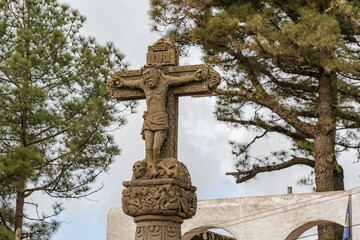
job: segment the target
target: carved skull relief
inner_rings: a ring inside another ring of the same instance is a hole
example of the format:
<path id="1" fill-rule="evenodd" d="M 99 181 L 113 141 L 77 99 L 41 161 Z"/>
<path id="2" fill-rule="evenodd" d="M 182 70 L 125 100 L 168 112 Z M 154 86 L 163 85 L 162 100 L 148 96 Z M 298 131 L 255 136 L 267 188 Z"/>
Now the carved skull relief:
<path id="1" fill-rule="evenodd" d="M 133 175 L 136 179 L 139 178 L 143 177 L 145 175 L 147 167 L 147 163 L 144 161 L 138 161 L 134 163 L 133 168 Z"/>

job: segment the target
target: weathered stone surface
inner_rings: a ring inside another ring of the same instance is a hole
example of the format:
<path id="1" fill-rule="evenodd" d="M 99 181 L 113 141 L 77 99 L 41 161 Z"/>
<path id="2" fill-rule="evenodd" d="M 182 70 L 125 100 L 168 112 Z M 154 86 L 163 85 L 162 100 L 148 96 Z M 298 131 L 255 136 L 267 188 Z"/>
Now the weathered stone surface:
<path id="1" fill-rule="evenodd" d="M 145 160 L 135 162 L 133 166 L 133 173 L 132 180 L 136 180 L 153 179 L 151 178 L 158 179 L 168 179 L 166 178 L 176 179 L 184 183 L 191 185 L 191 178 L 189 173 L 185 165 L 181 162 L 173 158 L 164 158 L 159 161 L 159 163 L 154 166 L 156 172 L 154 176 L 151 175 L 147 167 L 147 161 Z"/>
<path id="2" fill-rule="evenodd" d="M 127 188 L 123 190 L 122 204 L 124 213 L 134 217 L 145 215 L 150 215 L 177 216 L 185 219 L 190 218 L 195 215 L 197 199 L 194 190 L 191 186 L 185 187 L 181 185 L 179 181 L 171 179 L 170 181 L 164 181 L 165 179 L 159 180 L 144 180 L 128 182 Z"/>
<path id="3" fill-rule="evenodd" d="M 191 180 L 190 175 L 186 167 L 183 163 L 172 158 L 161 159 L 161 161 L 155 167 L 156 173 L 154 177 L 150 174 L 145 160 L 135 162 L 133 169 L 133 176 L 131 181 L 127 181 L 122 184 L 127 188 L 123 190 L 122 199 L 123 209 L 124 213 L 134 217 L 145 215 L 153 215 L 176 216 L 186 219 L 190 218 L 195 215 L 197 200 L 195 192 L 196 188 L 191 185 Z"/>
<path id="4" fill-rule="evenodd" d="M 122 206 L 124 213 L 135 218 L 137 225 L 136 235 L 135 239 L 144 239 L 148 240 L 159 239 L 166 240 L 171 239 L 175 239 L 179 240 L 181 235 L 180 226 L 182 219 L 188 219 L 194 216 L 196 212 L 197 200 L 195 192 L 196 188 L 192 186 L 189 172 L 184 164 L 172 158 L 167 158 L 160 161 L 156 166 L 156 175 L 152 177 L 146 166 L 147 162 L 144 160 L 135 162 L 133 169 L 133 176 L 131 181 L 127 181 L 122 184 L 126 187 L 123 191 L 122 198 Z M 170 219 L 160 221 L 159 218 L 165 217 Z"/>

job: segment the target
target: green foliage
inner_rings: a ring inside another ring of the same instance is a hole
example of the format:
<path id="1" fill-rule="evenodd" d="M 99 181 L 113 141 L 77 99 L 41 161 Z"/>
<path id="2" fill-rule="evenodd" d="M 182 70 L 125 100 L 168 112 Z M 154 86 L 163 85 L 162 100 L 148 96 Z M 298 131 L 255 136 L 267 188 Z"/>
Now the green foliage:
<path id="1" fill-rule="evenodd" d="M 119 70 L 124 56 L 110 42 L 103 46 L 98 44 L 94 38 L 85 38 L 79 34 L 79 29 L 83 26 L 85 19 L 78 11 L 54 0 L 0 0 L 0 152 L 0 239 L 13 239 L 15 223 L 15 199 L 26 203 L 22 228 L 22 236 L 31 239 L 49 239 L 59 225 L 52 217 L 60 213 L 62 209 L 60 204 L 53 205 L 53 213 L 38 217 L 34 220 L 27 213 L 29 207 L 39 208 L 37 204 L 23 200 L 30 197 L 39 190 L 51 197 L 62 198 L 79 198 L 92 193 L 90 185 L 101 172 L 106 171 L 119 151 L 112 138 L 107 132 L 110 125 L 121 126 L 126 122 L 121 114 L 122 110 L 106 91 L 106 82 L 115 69 Z M 24 195 L 24 199 L 19 199 L 16 194 L 20 192 Z M 132 107 L 134 103 L 127 103 L 126 107 Z M 21 183 L 22 176 L 25 181 Z"/>
<path id="2" fill-rule="evenodd" d="M 237 162 L 237 180 L 245 179 L 253 173 L 275 170 L 294 157 L 301 157 L 320 162 L 317 166 L 323 166 L 342 175 L 337 169 L 336 155 L 344 151 L 355 149 L 359 150 L 358 140 L 360 136 L 360 84 L 359 11 L 360 1 L 335 1 L 325 0 L 311 1 L 257 0 L 253 1 L 245 0 L 230 1 L 224 0 L 153 0 L 150 14 L 155 22 L 154 29 L 165 27 L 169 36 L 184 48 L 193 45 L 201 46 L 205 62 L 221 68 L 227 87 L 218 92 L 218 101 L 216 113 L 219 120 L 227 122 L 235 126 L 242 126 L 260 133 L 249 143 L 241 143 L 231 142 Z M 277 133 L 289 139 L 292 144 L 291 148 L 275 151 L 268 156 L 256 155 L 259 151 L 251 151 L 251 146 L 271 133 Z M 327 153 L 316 154 L 322 151 L 321 141 L 326 138 L 330 138 L 332 142 Z M 324 165 L 322 156 L 328 155 L 335 164 Z M 311 182 L 311 179 L 304 178 L 302 182 Z M 320 174 L 321 170 L 315 169 L 315 175 Z"/>
<path id="3" fill-rule="evenodd" d="M 12 222 L 13 223 L 15 219 L 14 218 L 15 215 L 14 210 L 10 205 L 9 202 L 5 201 L 4 201 L 3 197 L 7 195 L 3 193 L 1 193 L 0 208 L 0 219 L 1 217 L 2 221 L 9 222 L 9 223 Z M 6 224 L 0 224 L 0 239 L 3 239 L 14 240 L 15 238 L 13 230 L 13 229 L 8 228 L 12 225 L 8 226 L 4 225 Z"/>

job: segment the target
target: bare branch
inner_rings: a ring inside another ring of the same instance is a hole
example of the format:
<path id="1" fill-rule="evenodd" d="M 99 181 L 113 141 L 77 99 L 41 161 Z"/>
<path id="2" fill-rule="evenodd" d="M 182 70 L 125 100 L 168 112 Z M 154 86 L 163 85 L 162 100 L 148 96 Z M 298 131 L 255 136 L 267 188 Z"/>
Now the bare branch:
<path id="1" fill-rule="evenodd" d="M 237 153 L 235 153 L 236 156 L 240 156 L 242 153 L 246 152 L 246 151 L 255 141 L 264 137 L 265 135 L 266 137 L 267 131 L 266 131 L 262 134 L 254 137 L 252 141 L 249 143 Z"/>
<path id="2" fill-rule="evenodd" d="M 315 164 L 315 161 L 307 158 L 295 157 L 294 158 L 286 162 L 275 165 L 259 167 L 251 169 L 252 170 L 233 172 L 227 172 L 226 175 L 228 175 L 237 176 L 238 178 L 235 183 L 241 183 L 253 178 L 258 174 L 264 172 L 270 172 L 279 170 L 287 168 L 296 165 L 305 165 L 314 168 Z"/>

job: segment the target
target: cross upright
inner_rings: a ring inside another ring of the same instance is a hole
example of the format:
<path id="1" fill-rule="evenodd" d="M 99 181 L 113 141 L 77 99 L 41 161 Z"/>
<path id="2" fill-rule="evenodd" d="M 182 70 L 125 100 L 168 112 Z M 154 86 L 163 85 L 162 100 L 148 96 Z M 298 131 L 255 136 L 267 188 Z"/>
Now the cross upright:
<path id="1" fill-rule="evenodd" d="M 116 72 L 107 85 L 107 91 L 120 101 L 146 99 L 147 109 L 144 114 L 144 122 L 142 133 L 145 142 L 146 154 L 145 158 L 150 165 L 159 163 L 160 159 L 167 158 L 172 158 L 177 159 L 178 118 L 178 98 L 181 96 L 209 96 L 220 83 L 220 74 L 214 70 L 211 66 L 205 64 L 197 65 L 179 66 L 179 50 L 168 38 L 162 38 L 148 48 L 146 65 L 139 70 L 133 70 L 120 72 Z"/>

